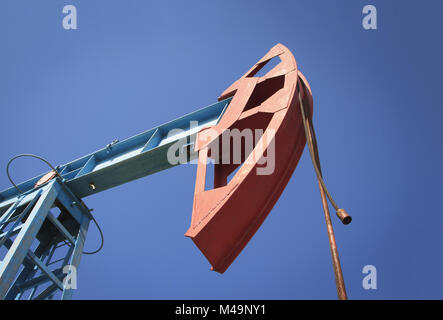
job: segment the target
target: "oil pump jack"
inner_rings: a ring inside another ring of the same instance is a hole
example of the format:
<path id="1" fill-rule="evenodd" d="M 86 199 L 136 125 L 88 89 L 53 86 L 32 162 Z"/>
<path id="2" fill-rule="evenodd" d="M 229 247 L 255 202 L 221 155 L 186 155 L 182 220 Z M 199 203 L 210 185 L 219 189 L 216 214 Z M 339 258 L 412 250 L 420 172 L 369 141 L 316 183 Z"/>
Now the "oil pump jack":
<path id="1" fill-rule="evenodd" d="M 212 270 L 222 273 L 230 266 L 261 225 L 282 193 L 298 163 L 307 142 L 311 158 L 317 177 L 325 216 L 339 300 L 347 298 L 327 200 L 332 204 L 339 219 L 345 224 L 351 223 L 351 217 L 334 202 L 323 181 L 314 129 L 312 123 L 313 100 L 309 84 L 298 68 L 292 53 L 282 44 L 277 44 L 245 74 L 221 94 L 216 103 L 122 141 L 115 141 L 104 148 L 66 164 L 54 167 L 44 158 L 29 154 L 18 155 L 10 160 L 7 166 L 7 174 L 13 186 L 0 193 L 0 299 L 71 299 L 74 289 L 66 280 L 67 276 L 78 269 L 82 254 L 95 253 L 82 251 L 91 219 L 99 226 L 83 198 L 136 179 L 191 161 L 198 161 L 191 224 L 185 235 L 193 241 L 212 265 Z M 33 157 L 45 162 L 52 170 L 16 185 L 9 176 L 9 164 L 19 157 Z M 280 59 L 279 63 L 263 76 L 255 76 L 272 59 Z M 214 186 L 206 187 L 206 175 L 212 162 Z M 273 158 L 272 170 L 265 170 L 264 164 L 269 157 Z M 241 133 L 240 139 L 236 139 L 232 132 Z M 248 130 L 261 133 L 248 135 Z"/>

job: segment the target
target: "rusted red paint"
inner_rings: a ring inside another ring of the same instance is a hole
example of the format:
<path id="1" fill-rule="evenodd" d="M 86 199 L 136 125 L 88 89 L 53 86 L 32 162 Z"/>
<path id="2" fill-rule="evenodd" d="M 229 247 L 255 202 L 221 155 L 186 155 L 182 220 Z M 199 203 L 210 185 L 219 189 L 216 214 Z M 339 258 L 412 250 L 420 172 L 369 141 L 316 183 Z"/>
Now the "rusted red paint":
<path id="1" fill-rule="evenodd" d="M 213 270 L 222 273 L 229 267 L 261 225 L 277 201 L 295 169 L 303 151 L 306 141 L 298 98 L 298 91 L 307 96 L 309 116 L 312 115 L 312 97 L 310 88 L 305 78 L 298 70 L 296 62 L 291 52 L 283 45 L 277 44 L 243 76 L 222 93 L 218 100 L 234 97 L 217 125 L 201 130 L 197 136 L 195 150 L 199 152 L 199 162 L 197 170 L 191 226 L 185 235 L 191 238 L 211 264 Z M 227 178 L 240 164 L 214 164 L 214 189 L 205 191 L 207 159 L 212 156 L 209 150 L 218 150 L 220 155 L 228 151 L 223 149 L 221 142 L 225 130 L 235 128 L 241 130 L 246 128 L 253 129 L 263 128 L 264 133 L 261 139 L 256 139 L 254 150 L 256 156 L 253 160 L 253 153 L 247 154 L 243 152 L 241 156 L 243 161 L 247 160 L 238 170 L 228 183 Z M 271 141 L 275 141 L 275 169 L 271 175 L 257 175 L 257 168 L 264 167 L 258 163 L 271 149 Z M 270 60 L 278 57 L 282 59 L 280 63 L 262 77 L 253 76 Z"/>
<path id="2" fill-rule="evenodd" d="M 52 170 L 46 174 L 41 178 L 37 182 L 34 186 L 34 188 L 35 188 L 51 180 L 57 176 L 57 173 L 54 171 Z"/>

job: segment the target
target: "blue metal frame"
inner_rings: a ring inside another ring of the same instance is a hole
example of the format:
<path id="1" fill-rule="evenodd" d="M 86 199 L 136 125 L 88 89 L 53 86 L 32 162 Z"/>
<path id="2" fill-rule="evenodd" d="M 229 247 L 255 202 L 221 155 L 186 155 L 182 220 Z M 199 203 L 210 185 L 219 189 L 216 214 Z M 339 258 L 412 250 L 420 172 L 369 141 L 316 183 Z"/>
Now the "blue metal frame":
<path id="1" fill-rule="evenodd" d="M 49 299 L 61 291 L 61 299 L 71 299 L 74 290 L 65 288 L 62 278 L 64 277 L 63 266 L 68 266 L 68 272 L 77 271 L 83 250 L 89 223 L 92 217 L 81 198 L 174 166 L 167 160 L 167 153 L 170 146 L 178 142 L 184 141 L 184 147 L 193 145 L 198 131 L 205 127 L 217 124 L 232 99 L 228 98 L 204 108 L 120 142 L 116 141 L 93 153 L 56 168 L 60 176 L 36 188 L 35 186 L 43 174 L 8 189 L 0 192 L 0 249 L 7 250 L 0 263 L 0 299 Z M 192 148 L 185 150 L 181 147 L 179 153 L 186 152 L 188 161 L 196 159 L 197 155 Z M 55 253 L 67 245 L 67 250 L 61 259 L 52 261 Z M 56 218 L 49 210 L 60 209 L 60 215 Z M 61 267 L 55 268 L 54 263 L 62 263 Z M 36 242 L 40 243 L 35 247 Z"/>
<path id="2" fill-rule="evenodd" d="M 92 217 L 87 207 L 68 188 L 60 179 L 56 178 L 23 196 L 2 216 L 0 228 L 2 232 L 0 236 L 0 242 L 7 250 L 0 264 L 0 299 L 21 299 L 26 293 L 27 299 L 45 299 L 51 297 L 59 290 L 62 294 L 62 298 L 71 298 L 73 289 L 66 289 L 62 282 L 64 266 L 68 265 L 70 269 L 74 267 L 78 269 L 88 226 Z M 67 243 L 68 247 L 62 258 L 55 262 L 51 260 L 55 253 Z M 61 213 L 56 218 L 52 213 L 57 207 Z M 62 263 L 58 268 L 56 263 Z M 45 289 L 43 285 L 49 285 Z M 16 235 L 15 239 L 11 238 Z"/>

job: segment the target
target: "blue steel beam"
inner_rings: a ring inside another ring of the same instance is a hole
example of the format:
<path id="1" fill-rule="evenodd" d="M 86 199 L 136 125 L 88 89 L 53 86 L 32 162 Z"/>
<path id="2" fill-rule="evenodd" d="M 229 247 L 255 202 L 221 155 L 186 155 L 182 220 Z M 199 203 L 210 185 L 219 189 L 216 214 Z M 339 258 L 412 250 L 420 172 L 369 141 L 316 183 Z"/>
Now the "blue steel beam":
<path id="1" fill-rule="evenodd" d="M 217 124 L 232 99 L 228 98 L 174 120 L 122 141 L 116 141 L 95 152 L 63 165 L 57 166 L 58 171 L 66 185 L 77 197 L 81 198 L 166 169 L 175 166 L 167 160 L 167 152 L 169 147 L 178 141 L 182 141 L 186 138 L 189 145 L 193 144 L 197 132 L 205 127 Z M 28 193 L 33 192 L 35 183 L 45 174 L 42 174 L 17 185 L 22 193 L 13 187 L 0 192 L 0 215 L 20 199 L 24 201 Z M 189 161 L 197 158 L 191 147 Z M 195 121 L 198 125 L 191 125 Z"/>
<path id="2" fill-rule="evenodd" d="M 48 281 L 48 277 L 45 273 L 41 275 L 25 282 L 19 285 L 18 289 L 21 290 L 26 290 L 42 284 Z M 63 268 L 59 268 L 51 272 L 59 278 L 59 279 L 63 277 Z M 7 295 L 5 300 L 7 300 L 15 297 L 18 292 L 18 290 L 17 290 L 11 294 L 11 297 L 7 297 L 9 296 L 11 292 L 8 292 L 8 295 Z M 33 270 L 37 270 L 39 268 L 36 266 L 32 266 L 36 268 Z"/>
<path id="3" fill-rule="evenodd" d="M 82 254 L 84 246 L 89 225 L 90 221 L 89 217 L 85 215 L 81 224 L 73 250 L 68 266 L 67 274 L 70 275 L 77 274 Z M 69 283 L 64 283 L 65 287 L 63 291 L 61 299 L 64 300 L 68 300 L 72 299 L 73 291 L 77 287 L 71 287 Z"/>
<path id="4" fill-rule="evenodd" d="M 51 212 L 49 212 L 47 217 L 53 224 L 63 236 L 65 238 L 73 245 L 75 245 L 75 240 L 71 235 L 69 232 L 62 224 L 58 219 L 54 217 Z"/>
<path id="5" fill-rule="evenodd" d="M 0 247 L 3 246 L 4 242 L 8 239 L 14 234 L 19 233 L 23 225 L 19 226 L 18 226 L 21 222 L 22 218 L 26 216 L 29 212 L 32 209 L 39 198 L 40 193 L 38 193 L 34 199 L 29 203 L 28 204 L 24 210 L 16 217 L 12 226 L 8 231 L 1 235 L 0 236 Z"/>
<path id="6" fill-rule="evenodd" d="M 24 195 L 15 205 L 11 206 L 17 212 L 10 212 L 9 208 L 5 214 L 19 219 L 10 219 L 8 230 L 2 234 L 2 242 L 8 250 L 0 264 L 0 299 L 21 299 L 24 294 L 28 295 L 28 299 L 33 299 L 35 294 L 38 293 L 38 287 L 48 282 L 50 286 L 39 293 L 35 299 L 46 299 L 61 291 L 61 298 L 70 300 L 73 292 L 72 288 L 64 286 L 62 279 L 65 266 L 70 274 L 75 274 L 78 269 L 89 223 L 92 218 L 88 208 L 78 199 L 60 179 L 56 178 Z M 54 265 L 57 261 L 50 262 L 55 251 L 63 242 L 70 243 L 63 259 L 57 260 L 62 263 L 61 269 Z M 65 217 L 62 221 L 55 217 L 49 210 L 55 205 Z M 37 237 L 40 243 L 35 251 L 30 247 Z M 14 240 L 10 239 L 13 233 L 18 233 Z M 17 277 L 16 275 L 22 265 L 24 267 Z M 73 225 L 76 221 L 78 225 L 78 232 Z M 37 269 L 41 271 L 41 275 L 36 276 Z M 17 228 L 18 221 L 22 224 Z M 45 221 L 47 227 L 43 227 Z M 66 227 L 70 226 L 70 232 Z M 47 228 L 52 224 L 52 228 Z"/>
<path id="7" fill-rule="evenodd" d="M 37 267 L 49 278 L 53 281 L 60 290 L 63 290 L 64 288 L 63 284 L 59 279 L 35 254 L 31 251 L 30 252 L 29 250 L 28 255 L 32 260 Z"/>
<path id="8" fill-rule="evenodd" d="M 30 247 L 46 217 L 57 196 L 57 191 L 54 186 L 55 181 L 53 181 L 44 187 L 42 195 L 38 199 L 24 225 L 21 229 L 17 237 L 14 241 L 0 265 L 0 299 L 4 298 L 18 271 L 23 261 L 27 255 Z"/>
<path id="9" fill-rule="evenodd" d="M 5 297 L 5 300 L 11 300 L 15 299 L 18 300 L 22 297 L 23 291 L 21 293 L 22 288 L 18 286 L 19 283 L 23 283 L 26 279 L 34 276 L 38 269 L 38 266 L 33 263 L 31 258 L 27 258 L 32 262 L 28 264 L 24 264 L 24 268 L 16 279 Z M 50 246 L 46 243 L 40 243 L 34 254 L 40 259 L 44 259 L 46 256 Z M 44 277 L 45 281 L 48 276 L 45 274 L 40 277 Z M 59 276 L 59 273 L 53 273 Z"/>

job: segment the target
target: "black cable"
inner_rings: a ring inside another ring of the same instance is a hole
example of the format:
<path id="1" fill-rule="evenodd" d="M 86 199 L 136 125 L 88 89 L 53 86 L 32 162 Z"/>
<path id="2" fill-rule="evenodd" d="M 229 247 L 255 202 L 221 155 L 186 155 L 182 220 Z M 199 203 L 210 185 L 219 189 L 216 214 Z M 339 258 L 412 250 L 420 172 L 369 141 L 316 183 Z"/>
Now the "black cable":
<path id="1" fill-rule="evenodd" d="M 23 157 L 30 157 L 38 159 L 46 163 L 56 174 L 62 181 L 63 183 L 63 180 L 61 176 L 57 170 L 52 166 L 50 162 L 43 158 L 39 156 L 32 154 L 20 154 L 10 159 L 6 167 L 6 173 L 9 180 L 14 187 L 21 193 L 23 193 L 20 188 L 16 185 L 10 176 L 9 169 L 10 164 L 15 160 L 18 158 Z M 104 235 L 98 223 L 93 215 L 91 213 L 91 217 L 95 224 L 100 234 L 101 239 L 101 243 L 99 248 L 96 250 L 89 252 L 87 252 L 83 251 L 82 254 L 85 254 L 90 255 L 98 253 L 103 248 L 104 244 Z M 89 208 L 88 211 L 90 211 Z"/>
<path id="2" fill-rule="evenodd" d="M 104 236 L 102 231 L 98 223 L 95 218 L 91 215 L 92 219 L 94 222 L 96 226 L 99 231 L 101 239 L 101 243 L 100 247 L 96 250 L 90 252 L 86 252 L 84 251 L 81 253 L 88 255 L 96 254 L 97 253 L 102 250 L 102 249 L 104 245 Z"/>
<path id="3" fill-rule="evenodd" d="M 23 157 L 32 157 L 40 160 L 46 163 L 58 176 L 62 179 L 60 175 L 56 169 L 45 159 L 36 155 L 32 154 L 20 154 L 10 159 L 6 167 L 6 173 L 9 180 L 14 187 L 21 193 L 23 193 L 20 189 L 13 181 L 10 176 L 9 171 L 9 167 L 12 162 L 18 158 Z"/>

